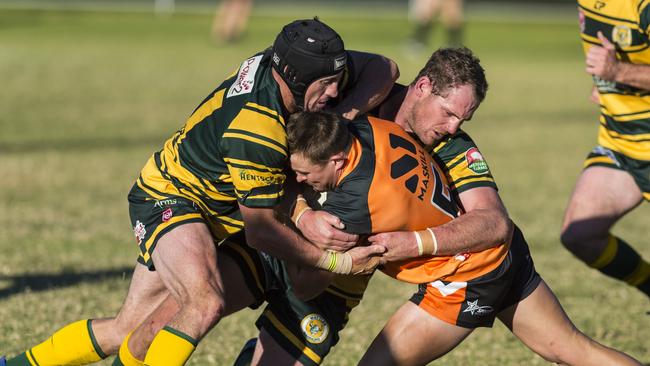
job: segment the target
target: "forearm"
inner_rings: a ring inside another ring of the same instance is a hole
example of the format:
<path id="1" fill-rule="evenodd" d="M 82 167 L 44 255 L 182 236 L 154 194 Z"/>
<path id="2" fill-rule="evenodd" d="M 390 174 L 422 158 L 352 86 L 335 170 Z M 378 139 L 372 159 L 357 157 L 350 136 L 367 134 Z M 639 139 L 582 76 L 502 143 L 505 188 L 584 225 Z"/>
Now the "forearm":
<path id="1" fill-rule="evenodd" d="M 650 90 L 650 65 L 642 64 L 636 64 L 619 61 L 616 74 L 615 75 L 615 81 L 624 84 L 645 90 Z"/>
<path id="2" fill-rule="evenodd" d="M 349 119 L 354 119 L 357 115 L 365 113 L 379 105 L 385 99 L 399 75 L 399 71 L 397 65 L 391 60 L 379 55 L 376 55 L 368 60 L 357 77 L 353 87 L 347 91 L 346 96 L 336 107 L 336 111 Z"/>
<path id="3" fill-rule="evenodd" d="M 447 223 L 437 227 L 431 228 L 435 235 L 438 247 L 436 255 L 452 255 L 464 252 L 478 252 L 498 245 L 508 240 L 513 227 L 513 223 L 504 212 L 497 209 L 475 209 Z"/>
<path id="4" fill-rule="evenodd" d="M 257 249 L 282 260 L 300 265 L 312 267 L 316 266 L 323 252 L 323 251 L 304 239 L 288 227 L 283 225 L 275 220 L 266 220 L 266 222 L 260 223 L 251 223 L 246 225 L 246 232 L 248 244 Z"/>

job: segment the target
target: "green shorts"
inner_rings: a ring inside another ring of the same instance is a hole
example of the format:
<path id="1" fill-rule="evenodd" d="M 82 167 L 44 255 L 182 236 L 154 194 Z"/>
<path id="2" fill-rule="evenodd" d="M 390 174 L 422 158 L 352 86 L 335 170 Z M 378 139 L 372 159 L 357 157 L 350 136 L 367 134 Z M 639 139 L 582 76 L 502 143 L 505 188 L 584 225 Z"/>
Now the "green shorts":
<path id="1" fill-rule="evenodd" d="M 584 163 L 584 169 L 594 166 L 603 166 L 628 172 L 631 175 L 642 192 L 645 200 L 650 201 L 650 161 L 640 160 L 633 159 L 622 154 L 599 145 L 592 150 L 587 157 Z"/>
<path id="2" fill-rule="evenodd" d="M 260 252 L 267 281 L 267 287 L 265 291 L 265 299 L 268 304 L 255 325 L 260 329 L 264 329 L 274 340 L 281 347 L 304 365 L 319 365 L 339 340 L 339 332 L 345 327 L 350 312 L 361 300 L 360 296 L 347 296 L 334 294 L 332 286 L 312 300 L 306 301 L 299 300 L 292 292 L 290 282 L 284 262 Z"/>
<path id="3" fill-rule="evenodd" d="M 203 217 L 203 214 L 198 205 L 189 199 L 177 196 L 169 196 L 162 199 L 154 199 L 141 189 L 135 184 L 132 188 L 128 196 L 130 217 L 136 242 L 140 250 L 140 254 L 137 261 L 145 265 L 151 270 L 155 270 L 151 256 L 160 237 L 174 228 L 187 223 L 194 222 L 206 222 Z"/>

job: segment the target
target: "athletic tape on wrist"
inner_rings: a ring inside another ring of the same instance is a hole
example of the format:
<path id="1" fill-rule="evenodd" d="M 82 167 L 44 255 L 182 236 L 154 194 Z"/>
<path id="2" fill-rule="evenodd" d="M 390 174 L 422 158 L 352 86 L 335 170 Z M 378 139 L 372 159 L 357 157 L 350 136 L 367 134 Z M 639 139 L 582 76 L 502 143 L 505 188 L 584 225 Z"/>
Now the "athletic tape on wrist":
<path id="1" fill-rule="evenodd" d="M 422 256 L 423 252 L 423 248 L 422 239 L 419 233 L 420 232 L 415 231 L 414 233 L 415 235 L 418 248 L 418 256 Z"/>
<path id="2" fill-rule="evenodd" d="M 315 267 L 323 269 L 327 271 L 339 274 L 350 274 L 352 269 L 352 258 L 350 254 L 343 252 L 338 252 L 327 250 L 321 255 Z"/>
<path id="3" fill-rule="evenodd" d="M 438 246 L 437 239 L 433 231 L 429 227 L 425 230 L 417 231 L 415 232 L 418 243 L 418 247 L 419 255 L 436 255 L 438 251 Z"/>
<path id="4" fill-rule="evenodd" d="M 305 212 L 311 209 L 307 203 L 306 199 L 302 197 L 298 197 L 296 200 L 293 212 L 291 219 L 295 226 L 297 227 L 300 219 Z"/>

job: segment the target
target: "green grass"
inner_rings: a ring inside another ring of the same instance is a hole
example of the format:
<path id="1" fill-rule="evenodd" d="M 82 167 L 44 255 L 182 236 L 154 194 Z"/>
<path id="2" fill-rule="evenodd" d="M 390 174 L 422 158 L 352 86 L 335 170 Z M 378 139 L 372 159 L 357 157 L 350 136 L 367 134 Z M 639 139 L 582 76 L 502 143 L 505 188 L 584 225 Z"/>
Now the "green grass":
<path id="1" fill-rule="evenodd" d="M 313 15 L 314 9 L 284 17 L 255 13 L 246 40 L 235 46 L 215 46 L 209 41 L 210 14 L 184 14 L 162 19 L 146 13 L 84 13 L 68 11 L 0 10 L 0 167 L 0 353 L 14 354 L 46 338 L 55 329 L 77 319 L 115 315 L 124 296 L 137 253 L 127 215 L 126 194 L 148 156 L 180 126 L 199 101 L 245 57 L 270 44 L 278 29 L 293 17 Z M 548 21 L 522 22 L 517 13 L 497 23 L 474 13 L 467 27 L 467 43 L 482 59 L 491 85 L 486 101 L 466 127 L 487 157 L 511 216 L 524 230 L 540 273 L 553 288 L 577 327 L 604 344 L 619 348 L 647 363 L 650 359 L 647 297 L 585 267 L 561 247 L 558 239 L 563 211 L 585 155 L 595 143 L 597 110 L 588 101 L 590 78 L 585 74 L 576 26 L 568 14 L 549 15 Z M 378 274 L 326 364 L 353 365 L 392 312 L 408 298 L 414 288 Z M 349 48 L 380 52 L 400 63 L 403 83 L 411 81 L 427 55 L 410 55 L 402 44 L 410 29 L 403 14 L 358 20 L 331 12 L 325 20 L 339 30 Z M 500 324 L 491 329 L 480 329 L 439 363 L 447 365 L 533 365 L 546 363 L 527 349 Z M 247 338 L 254 336 L 256 312 L 246 310 L 220 323 L 194 354 L 191 365 L 230 364 Z M 647 225 L 648 208 L 644 205 L 627 217 L 614 229 L 650 259 Z"/>

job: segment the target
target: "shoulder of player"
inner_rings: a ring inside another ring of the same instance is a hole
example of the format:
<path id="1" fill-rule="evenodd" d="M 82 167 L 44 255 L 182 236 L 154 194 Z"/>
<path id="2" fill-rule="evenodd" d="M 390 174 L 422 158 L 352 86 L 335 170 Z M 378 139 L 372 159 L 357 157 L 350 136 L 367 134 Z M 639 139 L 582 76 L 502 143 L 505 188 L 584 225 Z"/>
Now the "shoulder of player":
<path id="1" fill-rule="evenodd" d="M 436 156 L 441 159 L 446 163 L 462 154 L 466 154 L 470 150 L 474 149 L 478 150 L 478 146 L 466 132 L 460 129 L 456 134 L 448 137 L 436 145 L 428 149 L 431 154 Z"/>

